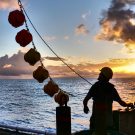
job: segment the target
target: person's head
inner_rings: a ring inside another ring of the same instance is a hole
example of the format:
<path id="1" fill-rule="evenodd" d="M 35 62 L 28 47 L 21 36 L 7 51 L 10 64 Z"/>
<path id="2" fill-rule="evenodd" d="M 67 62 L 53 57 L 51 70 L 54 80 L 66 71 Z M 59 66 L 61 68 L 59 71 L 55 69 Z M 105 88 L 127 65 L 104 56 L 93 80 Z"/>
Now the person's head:
<path id="1" fill-rule="evenodd" d="M 113 74 L 113 72 L 111 68 L 107 67 L 103 67 L 100 71 L 101 71 L 99 75 L 98 80 L 103 80 L 108 81 L 112 78 Z"/>

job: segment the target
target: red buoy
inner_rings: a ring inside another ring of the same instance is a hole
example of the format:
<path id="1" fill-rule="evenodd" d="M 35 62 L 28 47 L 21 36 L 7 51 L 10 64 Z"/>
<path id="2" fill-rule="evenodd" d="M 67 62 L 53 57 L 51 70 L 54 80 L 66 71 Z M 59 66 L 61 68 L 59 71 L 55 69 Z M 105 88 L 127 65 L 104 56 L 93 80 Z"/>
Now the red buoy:
<path id="1" fill-rule="evenodd" d="M 32 40 L 32 36 L 30 32 L 27 30 L 24 29 L 22 30 L 21 31 L 17 33 L 16 38 L 16 42 L 20 44 L 20 46 L 24 47 L 29 44 Z"/>
<path id="2" fill-rule="evenodd" d="M 25 21 L 25 17 L 22 11 L 17 10 L 13 10 L 15 11 L 10 12 L 8 18 L 9 23 L 14 27 L 16 28 L 23 25 Z"/>

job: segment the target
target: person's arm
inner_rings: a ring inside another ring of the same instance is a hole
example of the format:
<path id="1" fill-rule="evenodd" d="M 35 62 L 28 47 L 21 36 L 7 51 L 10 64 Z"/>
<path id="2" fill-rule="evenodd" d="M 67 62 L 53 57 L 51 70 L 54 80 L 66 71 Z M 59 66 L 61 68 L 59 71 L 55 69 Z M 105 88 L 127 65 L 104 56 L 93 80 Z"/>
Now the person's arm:
<path id="1" fill-rule="evenodd" d="M 89 109 L 87 105 L 88 102 L 92 96 L 93 88 L 93 86 L 92 86 L 86 96 L 83 101 L 84 109 L 84 113 L 86 113 L 86 115 L 89 111 Z"/>
<path id="2" fill-rule="evenodd" d="M 83 102 L 84 107 L 83 110 L 85 114 L 86 112 L 86 115 L 89 111 L 89 109 L 87 105 L 87 104 L 90 98 L 89 91 L 88 93 L 84 99 Z"/>
<path id="3" fill-rule="evenodd" d="M 114 101 L 118 102 L 121 106 L 126 107 L 132 107 L 133 105 L 133 103 L 127 103 L 121 99 L 116 89 L 114 87 Z"/>
<path id="4" fill-rule="evenodd" d="M 83 105 L 86 106 L 87 106 L 87 104 L 90 98 L 91 98 L 90 91 L 90 89 L 83 101 Z"/>
<path id="5" fill-rule="evenodd" d="M 121 100 L 118 102 L 121 106 L 126 107 L 132 107 L 133 105 L 133 103 L 126 103 L 125 101 Z"/>

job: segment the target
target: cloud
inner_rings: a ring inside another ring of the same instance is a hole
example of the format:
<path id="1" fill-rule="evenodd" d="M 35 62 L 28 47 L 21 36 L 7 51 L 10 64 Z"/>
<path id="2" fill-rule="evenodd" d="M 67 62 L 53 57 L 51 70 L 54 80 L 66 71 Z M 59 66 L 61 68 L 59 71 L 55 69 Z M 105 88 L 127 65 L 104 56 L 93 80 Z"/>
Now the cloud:
<path id="1" fill-rule="evenodd" d="M 91 12 L 90 9 L 89 11 L 81 15 L 83 16 L 81 16 L 85 21 L 89 15 L 90 17 Z"/>
<path id="2" fill-rule="evenodd" d="M 76 35 L 86 35 L 90 32 L 89 31 L 84 24 L 80 24 L 80 25 L 76 27 L 75 31 Z"/>
<path id="3" fill-rule="evenodd" d="M 65 61 L 65 59 L 60 57 L 60 59 L 58 57 L 50 57 L 50 56 L 44 57 L 45 59 L 47 59 L 47 60 L 53 60 L 53 61 L 61 61 L 61 60 Z M 60 59 L 62 59 L 60 60 Z"/>
<path id="4" fill-rule="evenodd" d="M 3 10 L 8 10 L 6 9 L 10 10 L 17 9 L 19 8 L 17 0 L 0 0 L 0 9 Z"/>
<path id="5" fill-rule="evenodd" d="M 82 40 L 78 39 L 80 40 L 77 40 L 77 44 L 82 45 L 86 45 L 87 44 L 86 41 Z"/>
<path id="6" fill-rule="evenodd" d="M 14 54 L 10 57 L 7 55 L 6 55 L 2 57 L 0 57 L 0 76 L 16 76 L 27 75 L 31 75 L 33 70 L 35 69 L 35 68 L 31 66 L 27 63 L 24 61 L 24 53 L 20 51 L 16 54 Z"/>
<path id="7" fill-rule="evenodd" d="M 93 64 L 92 62 L 87 62 L 82 64 L 82 62 L 79 64 L 69 64 L 69 66 L 82 76 L 85 77 L 97 77 L 99 73 L 101 68 L 106 66 L 111 67 L 114 71 L 114 76 L 117 77 L 122 77 L 133 76 L 135 75 L 135 71 L 131 73 L 127 73 L 126 71 L 127 65 L 131 65 L 135 63 L 135 58 L 131 58 L 127 59 L 122 58 L 120 59 L 111 59 L 105 62 Z M 58 66 L 50 66 L 52 65 L 48 66 L 47 68 L 50 72 L 51 75 L 57 77 L 73 77 L 77 76 L 76 74 L 71 71 L 68 67 L 64 65 Z"/>
<path id="8" fill-rule="evenodd" d="M 67 40 L 69 39 L 69 36 L 64 36 L 64 39 Z"/>
<path id="9" fill-rule="evenodd" d="M 43 38 L 47 41 L 52 41 L 56 40 L 56 37 L 54 36 L 46 36 Z"/>
<path id="10" fill-rule="evenodd" d="M 21 45 L 19 49 L 20 51 L 20 52 L 24 53 L 28 52 L 30 48 L 26 47 L 21 47 Z"/>
<path id="11" fill-rule="evenodd" d="M 125 76 L 127 72 L 125 71 L 130 69 L 130 64 L 132 68 L 131 72 L 133 74 L 128 73 L 128 77 L 130 75 L 135 75 L 135 70 L 134 72 L 135 64 L 135 58 L 123 59 L 111 59 L 105 62 L 100 63 L 96 63 L 90 62 L 84 59 L 80 59 L 76 64 L 72 62 L 75 61 L 71 58 L 66 59 L 66 60 L 69 66 L 82 76 L 85 77 L 97 77 L 99 73 L 99 71 L 102 67 L 107 66 L 111 67 L 115 72 L 115 76 Z M 10 57 L 7 55 L 0 57 L 0 76 L 1 80 L 2 78 L 6 79 L 7 78 L 33 78 L 32 75 L 33 72 L 37 67 L 39 63 L 34 66 L 30 66 L 27 62 L 24 61 L 24 53 L 20 51 L 16 54 L 14 54 Z M 45 65 L 51 76 L 52 77 L 77 77 L 77 75 L 70 70 L 66 65 L 62 64 L 56 65 L 52 65 L 53 63 L 50 65 Z M 57 57 L 51 57 L 47 56 L 46 59 L 56 61 L 56 62 L 59 61 Z M 64 58 L 61 59 L 65 60 Z"/>
<path id="12" fill-rule="evenodd" d="M 5 69 L 6 68 L 11 68 L 12 66 L 12 64 L 6 64 L 2 67 Z"/>
<path id="13" fill-rule="evenodd" d="M 101 29 L 100 33 L 96 36 L 97 39 L 104 40 L 113 41 L 124 44 L 130 51 L 134 49 L 135 49 L 135 22 L 134 24 L 135 16 L 135 12 L 133 10 L 129 9 L 130 6 L 135 4 L 135 1 L 133 0 L 112 0 L 111 6 L 107 9 L 109 10 L 103 12 L 103 16 L 101 20 L 100 21 Z"/>

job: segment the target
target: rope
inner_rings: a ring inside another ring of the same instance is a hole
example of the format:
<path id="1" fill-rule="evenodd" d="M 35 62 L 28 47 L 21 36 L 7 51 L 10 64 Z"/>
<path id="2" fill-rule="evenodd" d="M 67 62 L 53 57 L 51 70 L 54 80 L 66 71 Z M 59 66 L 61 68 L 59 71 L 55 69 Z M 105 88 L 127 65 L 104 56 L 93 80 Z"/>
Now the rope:
<path id="1" fill-rule="evenodd" d="M 20 0 L 18 0 L 18 4 L 22 13 L 24 14 L 23 7 L 23 6 Z M 25 26 L 28 32 L 30 32 L 27 22 L 26 18 L 25 20 Z M 32 44 L 33 48 L 37 51 L 37 49 L 33 40 L 32 38 Z M 41 66 L 45 68 L 45 67 L 42 62 L 41 57 L 40 60 Z M 50 75 L 49 76 L 50 78 Z"/>
<path id="2" fill-rule="evenodd" d="M 43 42 L 53 53 L 59 60 L 63 63 L 73 72 L 81 78 L 91 85 L 93 84 L 87 80 L 87 79 L 83 77 L 72 68 L 61 58 L 57 55 L 57 54 L 47 43 L 42 37 L 40 33 L 39 33 L 34 25 L 28 15 L 23 6 L 21 2 L 21 0 L 18 0 L 19 5 L 20 5 L 24 12 L 30 23 L 37 34 Z"/>

